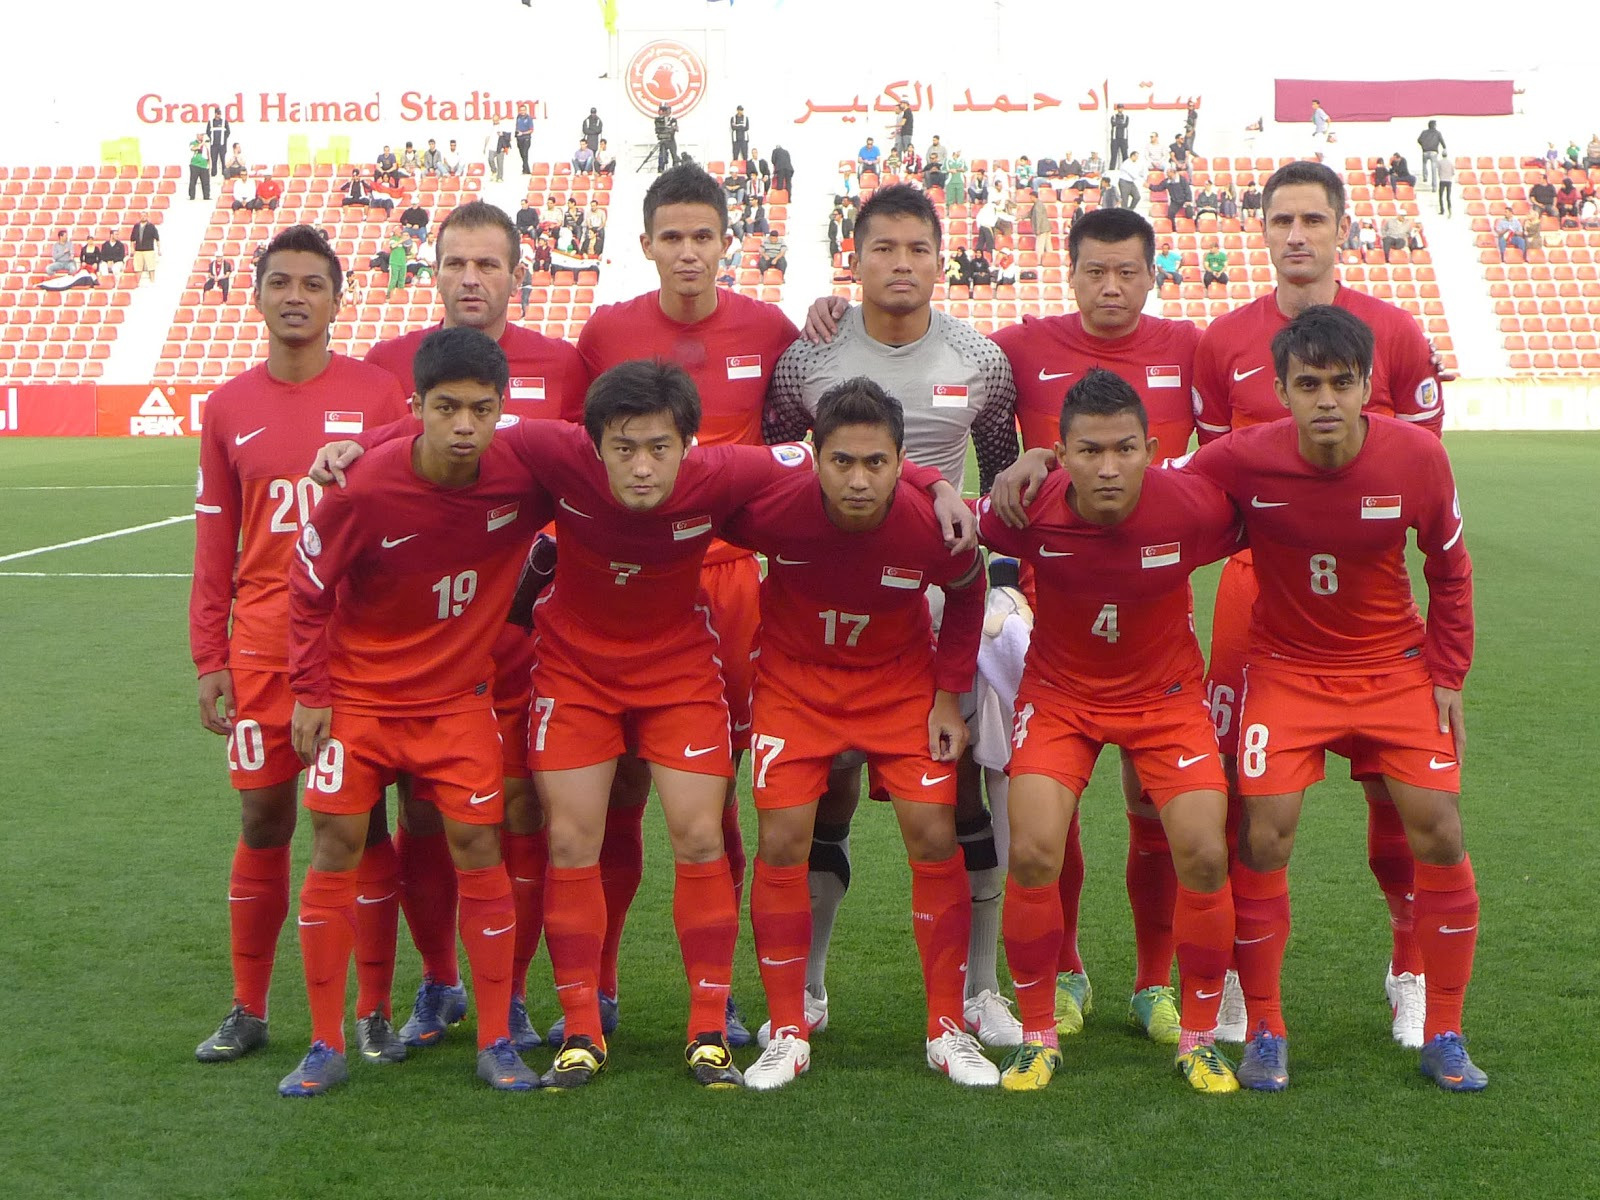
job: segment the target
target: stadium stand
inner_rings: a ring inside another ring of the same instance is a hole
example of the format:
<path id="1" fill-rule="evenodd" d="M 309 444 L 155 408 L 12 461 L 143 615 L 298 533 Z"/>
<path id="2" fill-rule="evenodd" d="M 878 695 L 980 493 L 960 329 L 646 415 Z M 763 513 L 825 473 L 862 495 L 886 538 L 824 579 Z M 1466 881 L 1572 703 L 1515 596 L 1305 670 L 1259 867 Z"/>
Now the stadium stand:
<path id="1" fill-rule="evenodd" d="M 771 269 L 763 274 L 757 269 L 762 236 L 751 232 L 743 238 L 739 265 L 735 279 L 735 289 L 753 298 L 772 303 L 781 303 L 783 295 L 784 273 Z M 768 225 L 780 235 L 786 235 L 789 227 L 789 193 L 780 189 L 769 189 L 765 194 Z M 721 180 L 727 176 L 730 164 L 721 160 L 712 160 L 703 165 L 714 178 Z M 730 209 L 730 221 L 736 213 Z"/>

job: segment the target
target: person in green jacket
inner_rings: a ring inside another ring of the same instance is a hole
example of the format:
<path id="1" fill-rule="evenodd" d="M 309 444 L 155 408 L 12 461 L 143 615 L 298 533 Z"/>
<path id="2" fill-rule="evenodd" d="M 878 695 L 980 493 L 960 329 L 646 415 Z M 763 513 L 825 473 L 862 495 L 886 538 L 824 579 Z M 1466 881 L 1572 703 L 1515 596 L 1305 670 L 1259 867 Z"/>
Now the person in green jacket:
<path id="1" fill-rule="evenodd" d="M 203 196 L 208 202 L 211 198 L 210 187 L 210 163 L 204 137 L 197 137 L 190 143 L 189 178 L 188 195 L 191 200 L 195 199 L 197 186 L 201 189 Z"/>
<path id="2" fill-rule="evenodd" d="M 389 237 L 389 276 L 386 299 L 396 290 L 404 287 L 406 280 L 407 251 L 406 246 L 406 239 L 396 232 Z"/>

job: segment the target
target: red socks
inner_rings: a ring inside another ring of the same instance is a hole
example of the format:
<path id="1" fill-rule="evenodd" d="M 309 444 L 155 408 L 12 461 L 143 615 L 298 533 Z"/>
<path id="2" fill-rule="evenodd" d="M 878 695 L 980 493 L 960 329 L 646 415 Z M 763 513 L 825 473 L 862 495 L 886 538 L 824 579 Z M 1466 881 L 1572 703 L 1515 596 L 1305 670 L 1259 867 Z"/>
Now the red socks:
<path id="1" fill-rule="evenodd" d="M 786 867 L 772 866 L 757 858 L 751 894 L 751 918 L 762 981 L 767 999 L 772 1031 L 792 1026 L 804 1037 L 810 1037 L 804 1017 L 804 992 L 812 926 L 807 863 Z"/>
<path id="2" fill-rule="evenodd" d="M 1059 969 L 1063 941 L 1060 893 L 1057 884 L 1023 888 L 1014 878 L 1008 878 L 1002 923 L 1007 961 L 1013 982 L 1025 1038 L 1055 1030 L 1054 1005 L 1055 977 Z"/>
<path id="3" fill-rule="evenodd" d="M 599 863 L 600 879 L 605 895 L 606 924 L 601 952 L 598 981 L 600 989 L 613 998 L 618 994 L 618 958 L 620 942 L 628 911 L 640 885 L 643 871 L 643 842 L 642 827 L 645 805 L 639 805 L 608 809 Z"/>
<path id="4" fill-rule="evenodd" d="M 229 881 L 230 931 L 234 1002 L 262 1019 L 268 1014 L 268 997 L 277 941 L 289 907 L 290 845 L 253 850 L 240 840 L 235 849 Z"/>
<path id="5" fill-rule="evenodd" d="M 456 943 L 456 875 L 445 834 L 413 836 L 400 829 L 395 836 L 403 884 L 401 901 L 413 941 L 422 959 L 424 975 L 436 983 L 453 986 L 460 982 Z"/>
<path id="6" fill-rule="evenodd" d="M 515 951 L 511 978 L 513 996 L 524 996 L 529 965 L 537 950 L 544 922 L 545 873 L 548 859 L 548 831 L 541 830 L 531 834 L 515 834 L 507 831 L 502 833 L 502 854 L 511 885 L 517 925 Z"/>
<path id="7" fill-rule="evenodd" d="M 945 1021 L 960 1029 L 964 1029 L 964 973 L 972 920 L 972 904 L 963 857 L 959 850 L 943 862 L 911 862 L 913 930 L 922 964 L 928 1011 L 928 1038 L 943 1036 Z"/>
<path id="8" fill-rule="evenodd" d="M 345 1050 L 343 1021 L 349 965 L 356 936 L 357 871 L 327 872 L 309 869 L 301 891 L 298 924 L 310 1012 L 312 1038 L 343 1054 Z"/>
<path id="9" fill-rule="evenodd" d="M 747 868 L 747 863 L 739 817 L 738 804 L 724 805 L 722 820 L 722 832 L 734 890 L 736 912 L 742 908 Z"/>
<path id="10" fill-rule="evenodd" d="M 1246 1005 L 1251 1036 L 1262 1021 L 1273 1035 L 1284 1036 L 1286 1032 L 1281 1011 L 1281 968 L 1291 925 L 1287 868 L 1258 874 L 1240 862 L 1234 865 L 1231 879 L 1235 911 L 1234 954 Z"/>
<path id="11" fill-rule="evenodd" d="M 479 1050 L 509 1036 L 508 1023 L 516 923 L 510 881 L 503 863 L 489 867 L 457 871 L 459 896 L 459 930 L 467 955 L 477 1007 Z"/>
<path id="12" fill-rule="evenodd" d="M 1181 987 L 1181 1025 L 1183 1030 L 1207 1034 L 1216 1026 L 1224 978 L 1232 953 L 1235 928 L 1235 910 L 1232 888 L 1226 879 L 1221 888 L 1214 893 L 1198 893 L 1178 885 L 1173 919 L 1173 930 Z"/>
<path id="13" fill-rule="evenodd" d="M 702 1033 L 725 1033 L 727 1000 L 729 996 L 738 919 L 729 864 L 725 856 L 711 862 L 697 864 L 677 863 L 673 903 L 673 917 L 689 986 L 690 1005 L 686 1040 L 692 1041 Z"/>
<path id="14" fill-rule="evenodd" d="M 1059 893 L 1063 932 L 1060 944 L 1057 971 L 1081 973 L 1085 970 L 1078 948 L 1078 922 L 1085 871 L 1084 858 L 1081 844 L 1079 810 L 1075 810 L 1068 829 L 1063 865 L 1057 884 Z"/>
<path id="15" fill-rule="evenodd" d="M 1442 1033 L 1462 1031 L 1462 1010 L 1466 988 L 1472 971 L 1479 918 L 1479 899 L 1469 857 L 1453 867 L 1415 863 L 1415 911 L 1416 933 L 1426 973 L 1426 997 L 1425 1040 Z"/>
<path id="16" fill-rule="evenodd" d="M 1169 844 L 1161 820 L 1127 813 L 1130 833 L 1125 875 L 1136 939 L 1137 967 L 1134 991 L 1170 984 L 1174 949 L 1174 907 L 1179 890 Z"/>
<path id="17" fill-rule="evenodd" d="M 545 937 L 554 973 L 555 989 L 565 1017 L 566 1037 L 589 1036 L 597 1046 L 604 1046 L 599 1014 L 597 982 L 601 950 L 607 923 L 607 902 L 598 865 L 580 868 L 559 868 L 552 865 L 547 868 L 545 899 Z"/>
<path id="18" fill-rule="evenodd" d="M 357 869 L 356 930 L 357 1017 L 366 1017 L 377 1011 L 387 1019 L 392 1016 L 391 1005 L 400 904 L 401 878 L 398 856 L 390 838 L 385 835 L 382 840 L 367 846 Z"/>
<path id="19" fill-rule="evenodd" d="M 1395 974 L 1423 972 L 1422 958 L 1415 933 L 1413 896 L 1414 861 L 1402 822 L 1393 804 L 1368 798 L 1368 850 L 1369 866 L 1383 893 L 1390 912 L 1393 943 L 1392 954 L 1392 969 Z"/>

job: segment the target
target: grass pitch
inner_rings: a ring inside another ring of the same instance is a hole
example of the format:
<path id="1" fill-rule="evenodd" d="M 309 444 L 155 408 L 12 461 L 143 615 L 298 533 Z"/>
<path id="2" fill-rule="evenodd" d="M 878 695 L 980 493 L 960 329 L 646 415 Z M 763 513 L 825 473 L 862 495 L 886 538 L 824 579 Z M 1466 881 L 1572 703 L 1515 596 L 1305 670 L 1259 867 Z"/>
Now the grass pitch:
<path id="1" fill-rule="evenodd" d="M 1467 1032 L 1492 1084 L 1483 1096 L 1444 1096 L 1416 1074 L 1416 1055 L 1391 1045 L 1381 985 L 1388 943 L 1384 906 L 1364 862 L 1364 806 L 1337 759 L 1307 805 L 1293 871 L 1295 930 L 1285 974 L 1294 1085 L 1282 1096 L 1194 1097 L 1179 1083 L 1166 1052 L 1133 1036 L 1121 1023 L 1134 963 L 1122 873 L 1126 828 L 1107 769 L 1086 795 L 1084 836 L 1089 868 L 1081 939 L 1098 1004 L 1050 1091 L 1038 1096 L 963 1093 L 922 1066 L 922 999 L 907 910 L 908 874 L 889 813 L 864 806 L 854 835 L 855 881 L 833 942 L 831 1028 L 815 1041 L 813 1073 L 779 1094 L 702 1094 L 681 1063 L 685 989 L 669 919 L 670 862 L 658 813 L 647 820 L 647 874 L 623 944 L 621 1029 L 607 1075 L 582 1095 L 496 1095 L 474 1080 L 471 1019 L 442 1046 L 389 1069 L 352 1063 L 352 1084 L 325 1101 L 283 1101 L 273 1087 L 304 1052 L 308 1024 L 292 925 L 280 945 L 270 1048 L 238 1065 L 200 1067 L 190 1053 L 228 1007 L 225 874 L 238 823 L 220 741 L 198 728 L 185 618 L 193 527 L 185 522 L 19 558 L 6 556 L 189 513 L 195 443 L 0 441 L 0 750 L 9 787 L 0 850 L 0 1031 L 1 1182 L 11 1196 L 825 1196 L 1100 1197 L 1155 1192 L 1233 1197 L 1586 1196 L 1600 1194 L 1600 1154 L 1594 1134 L 1600 871 L 1591 817 L 1600 549 L 1594 526 L 1595 434 L 1457 434 L 1451 437 L 1477 575 L 1478 656 L 1467 686 L 1466 827 L 1484 905 Z M 746 929 L 735 992 L 754 1024 L 764 1008 Z M 555 1019 L 547 964 L 536 963 L 529 994 L 538 1024 Z M 419 978 L 416 956 L 401 936 L 397 1010 Z M 296 842 L 296 879 L 305 868 L 305 832 Z M 1199 583 L 1203 639 L 1210 574 Z"/>

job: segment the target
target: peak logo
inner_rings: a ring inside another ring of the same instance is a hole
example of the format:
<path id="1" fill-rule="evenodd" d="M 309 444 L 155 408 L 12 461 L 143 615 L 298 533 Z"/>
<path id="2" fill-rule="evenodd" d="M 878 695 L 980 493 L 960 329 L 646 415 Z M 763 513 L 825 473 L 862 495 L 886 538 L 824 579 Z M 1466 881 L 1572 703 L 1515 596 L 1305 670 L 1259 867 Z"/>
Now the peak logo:
<path id="1" fill-rule="evenodd" d="M 164 437 L 198 436 L 202 430 L 204 409 L 212 388 L 180 384 L 125 386 L 110 385 L 98 387 L 99 432 L 103 436 Z"/>

